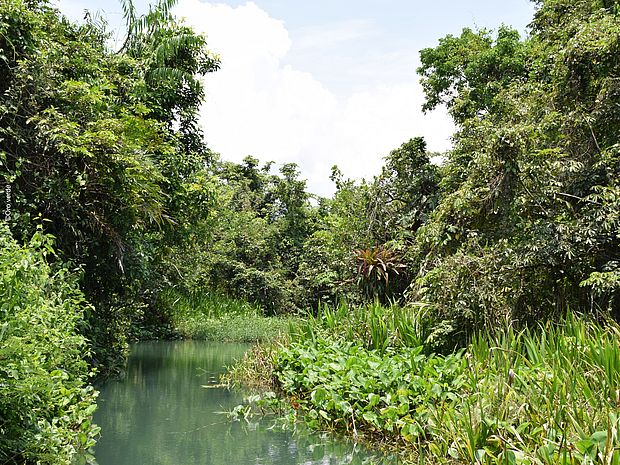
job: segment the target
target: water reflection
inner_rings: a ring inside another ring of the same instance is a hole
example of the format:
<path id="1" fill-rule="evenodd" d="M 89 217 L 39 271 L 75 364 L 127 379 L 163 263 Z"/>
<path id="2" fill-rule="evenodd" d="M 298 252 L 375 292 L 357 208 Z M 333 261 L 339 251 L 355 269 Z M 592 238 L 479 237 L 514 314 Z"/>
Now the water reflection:
<path id="1" fill-rule="evenodd" d="M 397 463 L 371 455 L 358 445 L 315 434 L 302 434 L 270 428 L 271 423 L 266 421 L 252 424 L 232 422 L 218 412 L 230 410 L 242 400 L 238 394 L 222 388 L 205 389 L 200 386 L 216 383 L 225 366 L 241 356 L 248 346 L 239 344 L 220 344 L 186 341 L 172 342 L 141 343 L 132 348 L 126 380 L 111 382 L 102 388 L 95 420 L 102 428 L 102 435 L 96 448 L 98 465 L 237 465 L 248 464 L 291 465 L 295 464 L 326 465 Z"/>

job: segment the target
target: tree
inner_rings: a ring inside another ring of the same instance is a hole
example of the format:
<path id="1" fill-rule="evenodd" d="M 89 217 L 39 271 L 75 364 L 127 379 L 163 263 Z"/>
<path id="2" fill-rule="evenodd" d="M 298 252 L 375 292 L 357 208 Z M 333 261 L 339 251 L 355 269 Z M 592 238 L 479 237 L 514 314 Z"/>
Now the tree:
<path id="1" fill-rule="evenodd" d="M 416 232 L 426 221 L 429 214 L 437 204 L 439 188 L 439 175 L 437 166 L 431 164 L 429 154 L 426 150 L 426 144 L 423 138 L 419 137 L 410 140 L 391 152 L 385 159 L 385 164 L 380 175 L 376 178 L 372 186 L 372 198 L 369 215 L 373 235 L 378 242 L 385 243 L 393 240 L 398 241 L 410 241 L 414 240 Z"/>
<path id="2" fill-rule="evenodd" d="M 515 32 L 501 27 L 494 39 L 487 31 L 476 33 L 466 29 L 459 38 L 447 37 L 434 49 L 422 50 L 420 71 L 429 109 L 446 102 L 457 125 L 454 150 L 449 153 L 441 183 L 442 199 L 426 224 L 420 228 L 416 245 L 421 264 L 412 298 L 430 301 L 438 314 L 457 332 L 505 320 L 525 322 L 563 314 L 569 309 L 610 310 L 618 316 L 617 264 L 619 255 L 618 212 L 618 127 L 616 83 L 620 64 L 616 52 L 620 43 L 618 11 L 615 3 L 551 0 L 539 1 L 530 36 L 521 42 Z"/>
<path id="3" fill-rule="evenodd" d="M 315 228 L 304 242 L 296 279 L 305 289 L 310 307 L 316 309 L 320 302 L 335 303 L 339 300 L 347 300 L 353 303 L 361 302 L 363 297 L 357 284 L 355 250 L 374 246 L 374 241 L 370 232 L 368 216 L 370 201 L 370 186 L 364 181 L 358 183 L 353 180 L 344 178 L 338 167 L 333 166 L 331 179 L 336 185 L 337 191 L 331 199 L 320 199 L 316 214 Z"/>
<path id="4" fill-rule="evenodd" d="M 43 0 L 9 0 L 0 4 L 0 69 L 3 98 L 0 104 L 0 164 L 5 193 L 10 188 L 11 216 L 9 223 L 16 237 L 28 238 L 39 225 L 55 236 L 60 259 L 85 266 L 82 287 L 95 306 L 89 335 L 101 353 L 118 354 L 130 317 L 149 303 L 149 295 L 169 271 L 156 267 L 167 245 L 187 235 L 187 227 L 199 216 L 205 216 L 212 195 L 207 166 L 210 155 L 197 128 L 197 112 L 204 95 L 198 75 L 217 69 L 217 59 L 206 50 L 204 39 L 176 21 L 169 13 L 170 2 L 161 2 L 142 18 L 131 17 L 129 39 L 120 53 L 106 49 L 106 25 L 89 18 L 84 24 L 71 24 Z"/>
<path id="5" fill-rule="evenodd" d="M 261 166 L 256 158 L 248 156 L 239 164 L 230 162 L 216 161 L 213 166 L 215 181 L 215 198 L 209 217 L 196 223 L 193 230 L 192 242 L 187 252 L 176 250 L 179 255 L 178 264 L 184 279 L 180 284 L 187 292 L 208 290 L 244 299 L 259 304 L 265 312 L 270 314 L 296 311 L 306 306 L 307 302 L 304 293 L 296 279 L 299 269 L 303 245 L 307 237 L 314 229 L 314 216 L 305 187 L 305 181 L 299 179 L 299 172 L 295 164 L 285 164 L 280 169 L 280 174 L 273 174 L 271 161 Z"/>
<path id="6" fill-rule="evenodd" d="M 423 110 L 432 110 L 441 104 L 445 104 L 456 123 L 461 125 L 468 119 L 496 113 L 502 106 L 501 99 L 496 98 L 504 89 L 520 79 L 527 77 L 528 70 L 526 65 L 528 53 L 527 42 L 522 42 L 517 31 L 508 27 L 500 27 L 494 39 L 490 31 L 484 30 L 475 32 L 468 28 L 464 29 L 459 37 L 447 36 L 440 40 L 437 47 L 420 50 L 421 67 L 417 69 L 422 78 L 422 85 L 426 98 Z"/>

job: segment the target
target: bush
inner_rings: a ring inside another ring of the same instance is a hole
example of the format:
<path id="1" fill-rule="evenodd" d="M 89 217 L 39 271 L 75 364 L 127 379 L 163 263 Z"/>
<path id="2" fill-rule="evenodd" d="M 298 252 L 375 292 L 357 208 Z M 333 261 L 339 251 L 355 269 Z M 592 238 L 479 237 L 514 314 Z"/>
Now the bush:
<path id="1" fill-rule="evenodd" d="M 71 464 L 76 455 L 94 445 L 94 437 L 98 430 L 90 421 L 95 407 L 96 390 L 86 384 L 89 370 L 83 357 L 89 353 L 85 338 L 78 334 L 78 326 L 89 307 L 76 284 L 76 276 L 65 267 L 49 265 L 45 256 L 53 254 L 50 237 L 37 232 L 26 246 L 20 246 L 14 241 L 6 228 L 2 227 L 0 233 L 0 462 L 8 464 Z"/>

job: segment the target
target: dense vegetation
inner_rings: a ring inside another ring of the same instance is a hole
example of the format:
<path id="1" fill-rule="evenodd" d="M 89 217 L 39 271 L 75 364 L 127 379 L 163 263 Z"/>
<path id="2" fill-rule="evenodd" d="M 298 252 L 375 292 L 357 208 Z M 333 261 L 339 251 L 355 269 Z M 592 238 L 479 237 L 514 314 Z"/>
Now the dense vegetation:
<path id="1" fill-rule="evenodd" d="M 70 23 L 45 0 L 8 0 L 0 2 L 0 173 L 5 201 L 2 251 L 2 390 L 0 418 L 0 459 L 4 463 L 71 463 L 78 451 L 92 445 L 93 428 L 89 424 L 94 395 L 85 386 L 89 363 L 102 376 L 121 367 L 131 322 L 158 316 L 152 311 L 158 290 L 168 286 L 167 244 L 181 243 L 196 218 L 209 213 L 203 207 L 211 197 L 207 182 L 206 163 L 212 155 L 206 150 L 195 118 L 204 94 L 198 76 L 217 68 L 217 59 L 205 49 L 205 39 L 179 23 L 169 13 L 170 2 L 162 2 L 143 17 L 137 17 L 130 2 L 125 2 L 128 34 L 121 50 L 108 49 L 109 34 L 102 19 L 90 16 L 83 24 Z M 78 274 L 67 271 L 77 266 L 82 271 Z M 56 253 L 45 255 L 43 245 Z"/>
<path id="2" fill-rule="evenodd" d="M 94 388 L 87 385 L 89 370 L 85 359 L 89 352 L 87 341 L 77 330 L 84 324 L 84 318 L 92 309 L 86 302 L 77 285 L 77 274 L 65 266 L 49 266 L 47 259 L 53 252 L 51 238 L 37 231 L 28 243 L 20 246 L 11 237 L 5 226 L 0 231 L 0 357 L 0 463 L 38 463 L 71 464 L 75 453 L 84 451 L 94 444 L 97 428 L 89 422 L 96 405 Z"/>
<path id="3" fill-rule="evenodd" d="M 417 237 L 418 277 L 415 287 L 417 297 L 431 302 L 452 331 L 510 320 L 524 322 L 561 316 L 569 309 L 589 312 L 610 311 L 618 318 L 619 232 L 618 200 L 620 171 L 617 131 L 620 120 L 614 109 L 618 103 L 618 12 L 617 2 L 594 1 L 540 1 L 528 39 L 520 40 L 516 31 L 501 27 L 494 38 L 489 32 L 464 31 L 460 37 L 445 37 L 436 48 L 422 51 L 420 71 L 429 109 L 444 101 L 459 128 L 441 181 L 443 198 Z"/>
<path id="4" fill-rule="evenodd" d="M 161 298 L 171 310 L 169 315 L 171 330 L 179 337 L 186 339 L 193 339 L 223 342 L 242 342 L 255 343 L 272 341 L 288 334 L 290 329 L 296 326 L 300 318 L 292 316 L 275 318 L 265 316 L 258 305 L 253 305 L 243 300 L 198 291 L 188 294 L 181 294 L 172 289 L 162 293 Z"/>
<path id="5" fill-rule="evenodd" d="M 249 156 L 241 164 L 226 162 L 207 148 L 197 117 L 204 95 L 202 76 L 219 68 L 219 58 L 206 48 L 206 40 L 170 14 L 174 0 L 161 0 L 140 17 L 129 0 L 123 0 L 127 33 L 119 49 L 111 49 L 106 20 L 89 14 L 81 24 L 71 23 L 44 0 L 5 0 L 0 3 L 0 179 L 5 203 L 0 252 L 3 284 L 0 290 L 0 460 L 11 463 L 69 463 L 77 452 L 90 446 L 96 429 L 89 421 L 95 395 L 86 385 L 91 367 L 101 376 L 120 372 L 130 338 L 178 336 L 262 340 L 285 330 L 288 324 L 265 316 L 317 315 L 291 345 L 273 353 L 281 388 L 329 424 L 351 431 L 350 419 L 371 433 L 400 438 L 437 457 L 450 456 L 460 461 L 533 462 L 618 460 L 617 447 L 618 331 L 610 319 L 620 319 L 620 86 L 620 6 L 609 0 L 540 0 L 526 39 L 507 26 L 494 32 L 466 29 L 421 52 L 420 72 L 428 111 L 445 103 L 457 127 L 453 148 L 437 166 L 422 137 L 414 137 L 386 155 L 383 171 L 370 181 L 349 180 L 334 166 L 335 195 L 330 200 L 310 195 L 294 163 L 275 168 Z M 370 381 L 352 390 L 349 384 L 364 378 Z"/>
<path id="6" fill-rule="evenodd" d="M 421 344 L 424 330 L 417 318 L 405 309 L 375 306 L 358 310 L 341 307 L 335 311 L 327 309 L 272 357 L 278 388 L 285 392 L 311 425 L 363 436 L 368 441 L 382 442 L 419 463 L 429 460 L 433 463 L 452 461 L 461 463 L 548 464 L 618 463 L 620 459 L 620 420 L 618 413 L 620 386 L 620 328 L 613 323 L 604 329 L 599 325 L 569 317 L 563 324 L 516 332 L 510 330 L 479 334 L 466 349 L 445 356 L 431 353 Z"/>
<path id="7" fill-rule="evenodd" d="M 127 13 L 128 34 L 122 49 L 114 52 L 105 46 L 109 35 L 100 19 L 90 18 L 83 24 L 70 23 L 44 1 L 9 0 L 0 6 L 0 84 L 3 97 L 0 103 L 0 160 L 7 201 L 11 204 L 7 220 L 15 237 L 25 242 L 39 225 L 54 237 L 59 259 L 81 266 L 84 271 L 80 286 L 95 309 L 90 314 L 87 335 L 94 348 L 92 364 L 111 368 L 124 347 L 125 334 L 131 322 L 153 307 L 156 292 L 172 274 L 165 264 L 167 243 L 181 241 L 196 216 L 203 215 L 203 207 L 210 197 L 204 165 L 210 157 L 195 119 L 204 92 L 196 75 L 217 68 L 217 60 L 204 49 L 204 39 L 172 19 L 165 4 L 138 19 L 130 8 Z"/>
<path id="8" fill-rule="evenodd" d="M 504 26 L 496 32 L 464 30 L 459 37 L 445 36 L 436 48 L 422 50 L 420 71 L 428 110 L 445 103 L 457 126 L 454 148 L 439 169 L 431 165 L 422 140 L 414 139 L 388 155 L 383 173 L 370 184 L 345 182 L 334 172 L 338 188 L 322 227 L 312 238 L 321 238 L 327 267 L 314 277 L 340 276 L 340 280 L 322 280 L 327 296 L 346 296 L 351 300 L 376 299 L 370 306 L 323 308 L 290 342 L 278 348 L 255 352 L 232 376 L 266 375 L 312 425 L 365 437 L 372 442 L 387 442 L 415 461 L 523 464 L 580 463 L 617 463 L 620 459 L 618 430 L 620 335 L 617 325 L 608 318 L 619 319 L 620 207 L 618 124 L 618 100 L 620 8 L 615 2 L 573 2 L 540 0 L 528 37 L 522 41 L 517 32 Z M 354 249 L 357 270 L 329 259 Z M 353 279 L 359 283 L 358 289 L 330 287 Z M 382 307 L 389 299 L 400 301 L 403 306 Z"/>

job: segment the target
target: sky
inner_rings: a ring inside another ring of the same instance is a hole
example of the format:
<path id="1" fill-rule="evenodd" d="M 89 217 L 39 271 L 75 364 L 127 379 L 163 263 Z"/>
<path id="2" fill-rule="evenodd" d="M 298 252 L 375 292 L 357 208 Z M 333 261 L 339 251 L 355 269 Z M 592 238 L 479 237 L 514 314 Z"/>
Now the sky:
<path id="1" fill-rule="evenodd" d="M 297 163 L 311 193 L 328 196 L 336 189 L 329 177 L 332 165 L 337 165 L 347 178 L 369 179 L 380 172 L 384 156 L 414 136 L 424 136 L 429 150 L 442 152 L 450 149 L 454 127 L 444 108 L 422 114 L 423 94 L 416 71 L 419 64 L 419 50 L 437 45 L 440 38 L 448 34 L 458 35 L 463 27 L 495 29 L 504 23 L 525 33 L 534 11 L 534 4 L 527 0 L 426 0 L 269 0 L 208 2 L 200 0 L 179 0 L 174 13 L 206 36 L 209 48 L 221 57 L 221 69 L 205 77 L 206 99 L 200 117 L 208 146 L 226 160 L 239 161 L 249 154 L 264 162 Z M 122 25 L 121 9 L 117 0 L 55 0 L 58 7 L 69 17 L 79 20 L 85 10 L 102 12 L 113 29 Z M 139 11 L 145 11 L 148 0 L 133 0 Z"/>

